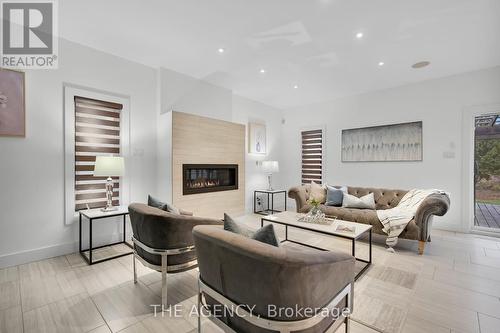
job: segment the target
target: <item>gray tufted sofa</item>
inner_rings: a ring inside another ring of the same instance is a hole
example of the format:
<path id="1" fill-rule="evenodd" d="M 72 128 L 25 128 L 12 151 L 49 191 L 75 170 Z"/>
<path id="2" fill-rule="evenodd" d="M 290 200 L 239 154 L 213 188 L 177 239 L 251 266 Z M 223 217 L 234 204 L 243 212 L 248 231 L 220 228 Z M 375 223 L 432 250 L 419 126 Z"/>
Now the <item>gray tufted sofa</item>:
<path id="1" fill-rule="evenodd" d="M 428 197 L 420 206 L 416 214 L 399 237 L 401 238 L 419 241 L 419 254 L 423 253 L 426 241 L 430 241 L 430 235 L 432 219 L 433 215 L 442 216 L 448 211 L 450 203 L 449 196 L 442 194 L 436 194 Z M 321 204 L 320 208 L 327 216 L 335 216 L 339 219 L 373 225 L 373 232 L 382 235 L 386 235 L 382 229 L 382 225 L 377 217 L 376 210 L 366 209 L 359 209 L 329 206 Z M 388 209 L 397 206 L 400 201 L 407 191 L 401 190 L 374 188 L 348 187 L 348 193 L 355 196 L 360 197 L 373 192 L 377 210 Z M 304 213 L 309 211 L 311 207 L 307 202 L 309 198 L 310 184 L 290 188 L 288 194 L 289 198 L 295 199 L 297 211 Z"/>

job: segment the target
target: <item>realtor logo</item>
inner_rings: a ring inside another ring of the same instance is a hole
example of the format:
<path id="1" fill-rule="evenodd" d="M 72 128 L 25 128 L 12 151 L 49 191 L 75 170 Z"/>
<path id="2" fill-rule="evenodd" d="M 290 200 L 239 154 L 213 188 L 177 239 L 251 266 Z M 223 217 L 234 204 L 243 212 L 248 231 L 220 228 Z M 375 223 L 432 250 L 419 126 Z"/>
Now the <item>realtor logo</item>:
<path id="1" fill-rule="evenodd" d="M 15 1 L 2 1 L 1 6 L 2 27 L 1 42 L 1 66 L 9 68 L 14 68 L 31 69 L 40 68 L 44 69 L 57 68 L 57 54 L 58 48 L 57 29 L 57 4 L 55 0 L 49 0 L 41 1 L 33 0 L 29 2 Z"/>

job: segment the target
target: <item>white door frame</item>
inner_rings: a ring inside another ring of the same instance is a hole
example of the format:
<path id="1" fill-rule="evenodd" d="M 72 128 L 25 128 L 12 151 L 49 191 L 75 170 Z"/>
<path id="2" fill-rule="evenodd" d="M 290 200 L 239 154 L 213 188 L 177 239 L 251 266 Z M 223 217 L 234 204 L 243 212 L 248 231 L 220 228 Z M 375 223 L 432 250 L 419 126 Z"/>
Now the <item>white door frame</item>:
<path id="1" fill-rule="evenodd" d="M 128 205 L 130 200 L 130 177 L 127 176 L 127 168 L 131 164 L 127 162 L 130 155 L 130 97 L 126 96 L 71 84 L 64 83 L 64 150 L 64 196 L 65 206 L 64 217 L 65 224 L 71 224 L 77 221 L 78 217 L 78 213 L 74 210 L 75 204 L 75 124 L 74 101 L 74 97 L 78 96 L 107 101 L 122 104 L 121 118 L 120 123 L 120 150 L 125 162 L 125 176 L 121 177 L 120 192 L 120 197 L 121 205 Z"/>
<path id="2" fill-rule="evenodd" d="M 463 131 L 462 140 L 463 152 L 462 156 L 463 164 L 463 179 L 464 183 L 462 196 L 463 194 L 462 217 L 463 215 L 462 227 L 465 231 L 495 236 L 500 237 L 500 229 L 497 233 L 495 229 L 475 226 L 474 223 L 475 210 L 474 193 L 474 163 L 475 117 L 478 116 L 488 114 L 500 114 L 500 103 L 494 103 L 496 104 L 477 105 L 466 108 L 463 113 L 463 117 L 462 121 L 463 125 Z"/>

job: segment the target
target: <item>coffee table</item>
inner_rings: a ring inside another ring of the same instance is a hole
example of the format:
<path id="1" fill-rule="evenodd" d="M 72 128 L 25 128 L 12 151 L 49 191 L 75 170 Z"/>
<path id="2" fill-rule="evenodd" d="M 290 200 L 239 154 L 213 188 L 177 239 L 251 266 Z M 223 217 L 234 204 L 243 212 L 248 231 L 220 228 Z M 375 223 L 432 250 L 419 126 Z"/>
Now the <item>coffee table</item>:
<path id="1" fill-rule="evenodd" d="M 355 256 L 356 261 L 362 263 L 355 277 L 355 281 L 361 276 L 372 263 L 372 226 L 364 224 L 341 220 L 335 219 L 330 225 L 324 224 L 305 222 L 300 222 L 299 217 L 306 215 L 294 212 L 285 211 L 279 213 L 265 216 L 261 218 L 261 226 L 264 226 L 264 222 L 280 224 L 285 226 L 285 240 L 280 242 L 289 242 L 316 249 L 324 251 L 329 251 L 326 249 L 317 247 L 312 245 L 306 244 L 296 240 L 292 240 L 288 238 L 288 228 L 295 228 L 305 230 L 322 234 L 352 240 L 352 249 L 351 253 L 354 258 Z M 369 243 L 369 255 L 367 259 L 356 257 L 356 241 L 365 235 L 368 233 Z M 355 227 L 355 232 L 345 231 L 339 231 L 335 229 L 340 225 Z"/>

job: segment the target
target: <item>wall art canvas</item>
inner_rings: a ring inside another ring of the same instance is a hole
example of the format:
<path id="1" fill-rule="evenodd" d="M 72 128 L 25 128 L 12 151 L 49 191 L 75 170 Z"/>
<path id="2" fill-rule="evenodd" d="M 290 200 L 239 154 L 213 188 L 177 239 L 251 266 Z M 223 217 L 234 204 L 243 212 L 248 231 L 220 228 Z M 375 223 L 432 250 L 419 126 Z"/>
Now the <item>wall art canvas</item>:
<path id="1" fill-rule="evenodd" d="M 24 73 L 22 72 L 4 69 L 0 69 L 0 136 L 25 136 L 25 107 L 24 84 Z"/>
<path id="2" fill-rule="evenodd" d="M 422 137 L 422 121 L 415 122 L 389 125 L 362 128 L 342 130 L 342 162 L 392 161 L 421 161 L 423 156 Z"/>
<path id="3" fill-rule="evenodd" d="M 253 123 L 249 123 L 249 153 L 264 154 L 266 153 L 266 126 L 263 124 Z"/>

